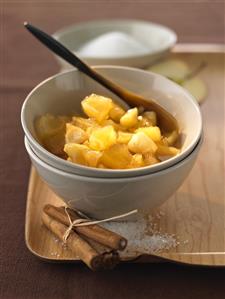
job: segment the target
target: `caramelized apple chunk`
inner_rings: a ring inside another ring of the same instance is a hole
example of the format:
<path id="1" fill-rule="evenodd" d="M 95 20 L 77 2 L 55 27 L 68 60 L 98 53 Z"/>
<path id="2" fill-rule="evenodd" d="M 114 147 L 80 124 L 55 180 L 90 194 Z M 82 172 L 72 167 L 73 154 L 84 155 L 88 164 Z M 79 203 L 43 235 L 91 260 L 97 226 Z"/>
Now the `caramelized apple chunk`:
<path id="1" fill-rule="evenodd" d="M 134 109 L 129 109 L 120 119 L 120 123 L 123 127 L 127 128 L 131 128 L 137 125 L 138 121 L 138 109 L 136 108 L 132 108 Z"/>
<path id="2" fill-rule="evenodd" d="M 180 153 L 180 150 L 174 147 L 170 146 L 160 145 L 159 143 L 156 154 L 159 156 L 174 156 Z"/>
<path id="3" fill-rule="evenodd" d="M 109 113 L 109 117 L 114 121 L 119 123 L 122 116 L 126 113 L 125 110 L 118 105 L 114 103 L 113 104 L 112 108 Z"/>
<path id="4" fill-rule="evenodd" d="M 88 119 L 81 117 L 74 116 L 72 119 L 72 123 L 73 125 L 78 127 L 84 130 L 88 130 L 86 129 L 91 128 L 98 127 L 99 126 L 97 122 L 93 119 L 89 118 Z"/>
<path id="5" fill-rule="evenodd" d="M 160 162 L 160 160 L 153 155 L 151 154 L 153 153 L 147 153 L 143 155 L 144 162 L 146 166 L 149 165 L 151 165 L 156 164 Z"/>
<path id="6" fill-rule="evenodd" d="M 67 154 L 69 157 L 69 161 L 80 164 L 92 167 L 97 167 L 97 165 L 102 155 L 102 153 L 98 151 L 90 150 L 89 147 L 88 147 L 84 145 L 73 143 L 67 143 L 69 144 L 65 144 L 64 150 Z"/>
<path id="7" fill-rule="evenodd" d="M 129 151 L 127 145 L 123 144 L 115 144 L 103 152 L 103 157 L 102 155 L 101 162 L 107 167 L 113 169 L 123 169 L 128 168 L 130 163 L 132 159 L 132 155 Z"/>
<path id="8" fill-rule="evenodd" d="M 128 147 L 130 151 L 134 153 L 138 153 L 143 154 L 148 152 L 155 153 L 157 149 L 157 146 L 152 139 L 142 132 L 139 132 L 134 134 L 128 144 Z"/>
<path id="9" fill-rule="evenodd" d="M 40 117 L 35 120 L 35 127 L 38 137 L 41 141 L 44 139 L 57 134 L 58 132 L 63 131 L 64 131 L 66 122 L 61 118 L 50 114 L 47 114 Z"/>
<path id="10" fill-rule="evenodd" d="M 68 143 L 64 145 L 64 150 L 68 156 L 71 160 L 72 162 L 84 165 L 88 164 L 86 162 L 85 156 L 86 150 L 87 152 L 89 148 L 87 146 L 79 144 L 73 143 Z"/>
<path id="11" fill-rule="evenodd" d="M 153 111 L 146 111 L 142 114 L 143 118 L 144 118 L 148 120 L 149 124 L 149 126 L 156 126 L 157 124 L 157 116 L 155 112 Z"/>
<path id="12" fill-rule="evenodd" d="M 113 104 L 112 100 L 106 97 L 100 96 L 95 94 L 91 94 L 91 95 L 85 98 L 81 103 L 84 113 L 91 118 L 94 118 L 96 121 L 100 123 L 104 120 L 108 119 L 110 110 L 113 108 Z"/>
<path id="13" fill-rule="evenodd" d="M 145 134 L 155 142 L 159 142 L 161 139 L 161 133 L 159 127 L 155 126 L 152 126 L 148 127 L 141 127 L 136 130 L 136 132 L 143 132 Z"/>
<path id="14" fill-rule="evenodd" d="M 130 140 L 131 139 L 133 134 L 131 133 L 119 131 L 118 134 L 117 141 L 118 143 L 122 143 L 127 144 Z"/>
<path id="15" fill-rule="evenodd" d="M 130 168 L 137 168 L 145 166 L 145 164 L 142 154 L 134 154 L 132 157 L 130 164 Z"/>
<path id="16" fill-rule="evenodd" d="M 167 134 L 165 134 L 167 135 L 163 138 L 166 144 L 171 145 L 173 145 L 177 140 L 179 136 L 178 132 L 176 130 L 171 133 Z"/>
<path id="17" fill-rule="evenodd" d="M 114 130 L 113 126 L 105 126 L 107 127 L 98 128 L 94 130 L 91 134 L 89 138 L 89 144 L 90 148 L 96 150 L 100 151 L 104 150 L 108 148 L 112 145 L 116 143 L 117 137 L 117 135 L 115 129 Z"/>
<path id="18" fill-rule="evenodd" d="M 65 142 L 68 143 L 76 143 L 81 144 L 85 142 L 88 138 L 88 134 L 82 129 L 69 123 L 66 124 L 66 129 Z"/>

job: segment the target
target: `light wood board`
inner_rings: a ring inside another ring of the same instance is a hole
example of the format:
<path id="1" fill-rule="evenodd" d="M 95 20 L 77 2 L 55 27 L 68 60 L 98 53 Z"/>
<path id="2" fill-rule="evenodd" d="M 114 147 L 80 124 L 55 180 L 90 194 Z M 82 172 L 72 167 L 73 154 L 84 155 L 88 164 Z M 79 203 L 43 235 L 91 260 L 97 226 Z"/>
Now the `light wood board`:
<path id="1" fill-rule="evenodd" d="M 209 54 L 197 53 L 179 54 L 175 53 L 174 56 L 179 57 L 194 65 L 202 60 L 206 61 L 207 65 L 201 76 L 206 83 L 208 88 L 208 95 L 201 107 L 203 115 L 204 125 L 204 141 L 197 161 L 189 176 L 184 183 L 174 195 L 158 209 L 166 215 L 157 221 L 161 231 L 178 235 L 181 241 L 189 240 L 185 245 L 182 241 L 180 245 L 168 252 L 161 253 L 155 256 L 147 256 L 145 255 L 134 260 L 137 262 L 149 262 L 170 261 L 196 265 L 219 266 L 225 266 L 225 227 L 224 176 L 225 171 L 224 156 L 224 104 L 225 100 L 224 79 L 224 54 Z M 31 252 L 40 257 L 52 261 L 75 261 L 74 257 L 70 251 L 66 251 L 41 224 L 41 210 L 44 204 L 49 203 L 56 205 L 61 205 L 63 201 L 53 193 L 39 177 L 33 168 L 30 177 L 27 200 L 26 229 L 25 236 L 27 245 Z"/>

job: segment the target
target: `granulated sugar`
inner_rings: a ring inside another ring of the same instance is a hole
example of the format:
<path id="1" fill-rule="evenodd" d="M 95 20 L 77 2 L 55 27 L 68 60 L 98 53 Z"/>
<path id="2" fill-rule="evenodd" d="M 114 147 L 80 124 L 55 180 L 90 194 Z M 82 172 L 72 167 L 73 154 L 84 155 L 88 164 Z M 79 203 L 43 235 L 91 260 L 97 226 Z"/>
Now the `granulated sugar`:
<path id="1" fill-rule="evenodd" d="M 157 230 L 157 226 L 154 220 L 150 215 L 148 219 L 141 219 L 133 222 L 129 221 L 105 223 L 103 226 L 123 236 L 128 240 L 128 244 L 126 249 L 122 253 L 121 251 L 121 256 L 126 256 L 141 253 L 152 254 L 157 253 L 171 249 L 176 247 L 179 243 L 175 235 L 170 234 L 161 232 L 162 231 Z M 158 213 L 155 217 L 158 219 L 164 214 Z"/>
<path id="2" fill-rule="evenodd" d="M 93 57 L 105 57 L 103 58 L 111 57 L 126 56 L 139 55 L 146 54 L 149 50 L 147 47 L 137 40 L 132 36 L 128 34 L 121 32 L 113 31 L 115 32 L 109 32 L 99 36 L 91 40 L 78 49 L 77 54 L 84 56 Z"/>

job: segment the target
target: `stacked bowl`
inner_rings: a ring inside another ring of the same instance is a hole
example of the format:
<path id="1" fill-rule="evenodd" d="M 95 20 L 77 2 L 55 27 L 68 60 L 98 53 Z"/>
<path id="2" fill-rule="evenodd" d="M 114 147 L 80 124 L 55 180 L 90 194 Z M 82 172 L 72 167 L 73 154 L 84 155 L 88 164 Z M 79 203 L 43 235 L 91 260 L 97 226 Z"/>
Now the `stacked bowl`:
<path id="1" fill-rule="evenodd" d="M 177 119 L 181 135 L 181 153 L 174 157 L 155 165 L 135 169 L 117 170 L 92 168 L 72 163 L 56 156 L 47 151 L 38 141 L 35 131 L 34 122 L 37 117 L 48 113 L 59 115 L 79 115 L 81 111 L 81 102 L 84 97 L 92 93 L 108 96 L 125 108 L 128 106 L 109 91 L 77 70 L 67 71 L 49 78 L 33 89 L 24 102 L 21 113 L 22 124 L 25 135 L 25 146 L 33 164 L 41 177 L 57 195 L 61 197 L 70 207 L 75 208 L 96 219 L 100 219 L 122 214 L 137 209 L 139 213 L 147 213 L 153 208 L 161 204 L 175 192 L 185 179 L 193 166 L 200 148 L 202 139 L 202 120 L 199 106 L 190 94 L 177 84 L 159 75 L 134 68 L 114 66 L 97 66 L 95 70 L 127 89 L 142 95 L 146 98 L 153 98 Z"/>

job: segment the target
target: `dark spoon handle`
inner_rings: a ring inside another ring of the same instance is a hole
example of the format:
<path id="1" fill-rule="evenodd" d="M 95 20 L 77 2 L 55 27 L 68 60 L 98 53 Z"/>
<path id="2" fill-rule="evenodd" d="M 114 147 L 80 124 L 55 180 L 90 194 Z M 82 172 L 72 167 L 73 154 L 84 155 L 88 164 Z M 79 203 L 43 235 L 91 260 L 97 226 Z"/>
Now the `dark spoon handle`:
<path id="1" fill-rule="evenodd" d="M 73 53 L 63 45 L 51 36 L 32 25 L 27 23 L 24 23 L 24 25 L 27 29 L 30 32 L 40 41 L 56 54 L 77 68 L 82 72 L 108 89 L 118 96 L 122 98 L 124 98 L 124 91 L 118 86 L 112 82 L 107 79 L 103 77 L 92 69 L 82 61 Z"/>

